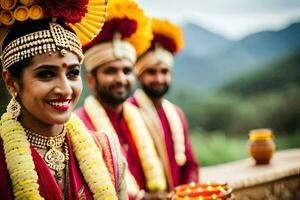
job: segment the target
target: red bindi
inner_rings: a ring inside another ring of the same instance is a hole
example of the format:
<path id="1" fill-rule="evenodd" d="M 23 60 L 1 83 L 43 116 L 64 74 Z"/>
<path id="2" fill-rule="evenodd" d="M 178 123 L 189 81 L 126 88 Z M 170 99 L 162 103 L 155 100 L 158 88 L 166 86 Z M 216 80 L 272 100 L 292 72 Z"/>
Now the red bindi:
<path id="1" fill-rule="evenodd" d="M 63 63 L 62 66 L 64 68 L 66 68 L 68 65 L 65 63 Z"/>

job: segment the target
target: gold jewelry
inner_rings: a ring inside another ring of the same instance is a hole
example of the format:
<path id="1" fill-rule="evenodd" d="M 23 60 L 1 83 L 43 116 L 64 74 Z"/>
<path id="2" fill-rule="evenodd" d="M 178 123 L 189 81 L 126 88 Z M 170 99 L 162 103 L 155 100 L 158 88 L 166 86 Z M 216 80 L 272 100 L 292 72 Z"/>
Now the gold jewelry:
<path id="1" fill-rule="evenodd" d="M 80 63 L 83 61 L 83 55 L 80 42 L 76 35 L 70 31 L 66 30 L 60 25 L 56 23 L 49 23 L 50 30 L 45 30 L 34 32 L 16 39 L 12 42 L 3 50 L 2 57 L 3 68 L 7 69 L 14 64 L 27 58 L 29 58 L 35 55 L 42 54 L 48 52 L 54 52 L 59 51 L 61 55 L 65 55 L 67 50 L 74 53 L 79 57 Z"/>
<path id="2" fill-rule="evenodd" d="M 46 137 L 33 132 L 26 129 L 25 130 L 29 142 L 36 148 L 42 149 L 46 149 L 47 151 L 45 155 L 44 154 L 44 159 L 49 168 L 53 170 L 56 174 L 54 175 L 57 180 L 61 180 L 62 176 L 59 172 L 64 169 L 65 169 L 66 165 L 66 161 L 70 158 L 68 158 L 68 154 L 66 153 L 66 156 L 65 154 L 56 149 L 62 147 L 64 144 L 65 148 L 65 152 L 68 152 L 67 151 L 67 147 L 65 140 L 66 132 L 65 128 L 64 128 L 61 134 L 58 135 L 53 137 Z"/>
<path id="3" fill-rule="evenodd" d="M 68 170 L 69 158 L 69 154 L 67 142 L 65 140 L 64 145 L 64 150 L 65 162 L 64 160 L 65 168 L 64 167 L 65 175 L 65 183 L 64 194 L 67 189 L 68 175 Z M 63 174 L 58 171 L 57 170 L 54 176 L 57 181 L 58 181 L 62 180 L 63 176 Z"/>
<path id="4" fill-rule="evenodd" d="M 66 132 L 65 127 L 62 132 L 58 135 L 53 137 L 47 137 L 33 132 L 29 130 L 25 129 L 26 134 L 30 143 L 35 147 L 41 149 L 46 149 L 46 150 L 50 148 L 58 148 L 62 147 L 65 141 Z"/>
<path id="5" fill-rule="evenodd" d="M 7 112 L 11 114 L 13 119 L 17 119 L 21 112 L 21 106 L 17 100 L 16 99 L 17 93 L 13 93 L 15 94 L 12 94 L 12 98 L 7 106 L 6 111 L 7 109 Z"/>
<path id="6" fill-rule="evenodd" d="M 18 121 L 13 119 L 10 113 L 5 112 L 1 117 L 0 124 L 0 136 L 3 142 L 3 147 L 6 159 L 5 159 L 13 188 L 13 192 L 16 199 L 31 199 L 42 200 L 39 190 L 38 178 L 30 148 L 30 144 L 28 140 L 23 126 Z M 102 151 L 98 148 L 91 135 L 80 119 L 72 113 L 70 120 L 66 124 L 66 129 L 72 145 L 72 149 L 79 164 L 79 167 L 84 179 L 91 191 L 95 199 L 103 200 L 105 199 L 118 200 L 113 182 L 103 159 Z M 66 178 L 69 178 L 68 170 Z M 67 165 L 66 169 L 69 170 Z"/>

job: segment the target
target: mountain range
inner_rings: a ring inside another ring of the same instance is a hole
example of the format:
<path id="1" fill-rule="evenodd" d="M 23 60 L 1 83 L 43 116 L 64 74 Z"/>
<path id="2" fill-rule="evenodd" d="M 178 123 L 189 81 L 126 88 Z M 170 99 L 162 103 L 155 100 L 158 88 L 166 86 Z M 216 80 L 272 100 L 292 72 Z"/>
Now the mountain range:
<path id="1" fill-rule="evenodd" d="M 185 43 L 185 48 L 175 57 L 175 61 L 173 82 L 174 86 L 186 86 L 198 89 L 210 90 L 222 87 L 222 85 L 241 74 L 246 74 L 256 69 L 262 68 L 267 65 L 283 58 L 300 50 L 300 23 L 295 23 L 279 31 L 264 31 L 252 34 L 239 40 L 231 40 L 221 35 L 213 33 L 198 25 L 191 23 L 187 23 L 182 26 L 183 28 Z"/>

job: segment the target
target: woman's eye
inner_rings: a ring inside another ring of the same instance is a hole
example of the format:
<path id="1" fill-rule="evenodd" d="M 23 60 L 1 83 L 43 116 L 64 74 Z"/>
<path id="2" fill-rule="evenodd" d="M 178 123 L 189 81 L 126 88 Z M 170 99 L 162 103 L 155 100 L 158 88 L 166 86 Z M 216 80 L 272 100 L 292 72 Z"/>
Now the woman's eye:
<path id="1" fill-rule="evenodd" d="M 75 78 L 79 76 L 80 74 L 80 70 L 76 69 L 73 69 L 68 72 L 68 77 L 73 78 Z"/>
<path id="2" fill-rule="evenodd" d="M 38 77 L 43 79 L 47 79 L 55 77 L 55 73 L 51 71 L 45 70 L 47 71 L 42 71 L 37 74 Z"/>

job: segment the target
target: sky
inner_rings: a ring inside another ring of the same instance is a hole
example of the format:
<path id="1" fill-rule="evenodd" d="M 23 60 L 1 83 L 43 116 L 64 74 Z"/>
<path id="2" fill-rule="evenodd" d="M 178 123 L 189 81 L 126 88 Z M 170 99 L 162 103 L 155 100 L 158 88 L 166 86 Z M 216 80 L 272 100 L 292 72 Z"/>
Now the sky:
<path id="1" fill-rule="evenodd" d="M 232 39 L 240 39 L 252 33 L 267 30 L 279 30 L 284 28 L 294 22 L 300 22 L 300 0 L 180 0 L 137 0 L 148 15 L 154 17 L 160 17 L 168 19 L 180 24 L 182 24 L 187 21 L 195 23 L 209 30 L 223 35 Z"/>

